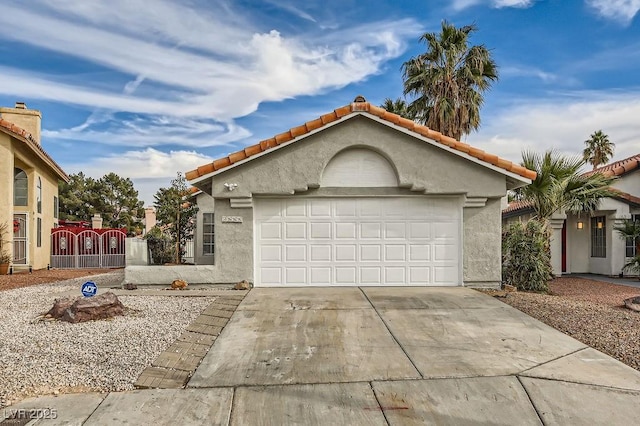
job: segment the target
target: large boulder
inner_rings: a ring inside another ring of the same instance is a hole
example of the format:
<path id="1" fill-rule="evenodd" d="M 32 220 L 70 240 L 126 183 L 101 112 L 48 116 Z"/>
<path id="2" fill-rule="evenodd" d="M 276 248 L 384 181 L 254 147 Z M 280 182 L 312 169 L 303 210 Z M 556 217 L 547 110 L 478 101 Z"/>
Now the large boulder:
<path id="1" fill-rule="evenodd" d="M 76 300 L 68 299 L 56 299 L 54 305 L 51 309 L 45 316 L 55 318 L 72 323 L 84 322 L 89 321 L 109 318 L 120 315 L 124 315 L 125 308 L 114 293 L 108 292 L 97 296 L 86 298 L 80 298 Z"/>

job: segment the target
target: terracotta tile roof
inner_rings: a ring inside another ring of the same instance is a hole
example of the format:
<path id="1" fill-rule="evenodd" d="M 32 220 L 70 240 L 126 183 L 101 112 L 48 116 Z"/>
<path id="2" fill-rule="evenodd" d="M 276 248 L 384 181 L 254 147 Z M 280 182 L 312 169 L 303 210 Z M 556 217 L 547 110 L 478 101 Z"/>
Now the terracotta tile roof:
<path id="1" fill-rule="evenodd" d="M 640 166 L 640 153 L 630 157 L 595 169 L 591 171 L 584 173 L 583 176 L 588 176 L 592 175 L 596 173 L 601 173 L 607 177 L 618 176 L 628 173 L 639 168 Z"/>
<path id="2" fill-rule="evenodd" d="M 616 192 L 617 196 L 612 197 L 624 202 L 640 207 L 640 197 L 637 197 L 625 192 L 618 190 L 614 188 L 609 188 Z"/>
<path id="3" fill-rule="evenodd" d="M 299 137 L 321 128 L 346 116 L 355 113 L 368 113 L 393 124 L 438 142 L 443 145 L 464 153 L 502 169 L 531 180 L 535 179 L 537 173 L 517 164 L 481 150 L 419 124 L 366 102 L 363 97 L 359 96 L 349 105 L 341 107 L 314 120 L 309 121 L 302 125 L 294 127 L 287 131 L 253 145 L 190 171 L 185 174 L 187 180 L 193 180 L 206 175 L 229 167 L 233 164 L 274 148 L 281 144 L 295 140 Z"/>
<path id="4" fill-rule="evenodd" d="M 58 164 L 54 161 L 29 132 L 4 119 L 0 118 L 0 130 L 9 135 L 23 142 L 33 151 L 58 174 L 58 176 L 67 182 L 69 181 L 69 177 Z"/>
<path id="5" fill-rule="evenodd" d="M 502 210 L 503 215 L 504 213 L 510 213 L 523 210 L 528 210 L 533 208 L 531 202 L 527 200 L 516 200 L 518 201 L 514 201 L 510 202 L 506 208 Z"/>
<path id="6" fill-rule="evenodd" d="M 526 200 L 514 201 L 508 204 L 506 208 L 502 210 L 502 216 L 505 218 L 525 214 L 533 210 L 532 203 Z M 612 187 L 608 188 L 618 195 L 611 197 L 628 204 L 640 207 L 640 198 Z"/>

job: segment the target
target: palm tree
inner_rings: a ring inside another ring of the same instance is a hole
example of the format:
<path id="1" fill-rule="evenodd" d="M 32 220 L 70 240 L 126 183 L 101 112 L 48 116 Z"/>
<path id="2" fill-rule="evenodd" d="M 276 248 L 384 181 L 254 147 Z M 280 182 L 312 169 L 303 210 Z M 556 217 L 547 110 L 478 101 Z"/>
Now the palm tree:
<path id="1" fill-rule="evenodd" d="M 401 116 L 412 120 L 415 118 L 413 114 L 409 112 L 407 102 L 402 98 L 397 98 L 394 100 L 390 98 L 386 98 L 380 106 L 381 107 L 390 112 L 397 114 Z"/>
<path id="2" fill-rule="evenodd" d="M 427 45 L 426 52 L 410 59 L 403 64 L 404 94 L 412 96 L 413 100 L 409 105 L 409 109 L 417 121 L 435 130 L 458 139 L 464 134 L 468 134 L 473 130 L 477 130 L 480 124 L 479 110 L 483 103 L 483 92 L 489 89 L 493 81 L 498 79 L 497 65 L 492 58 L 489 50 L 483 45 L 469 46 L 469 35 L 477 30 L 476 25 L 469 25 L 458 28 L 443 20 L 441 33 L 424 33 L 419 40 Z"/>
<path id="3" fill-rule="evenodd" d="M 603 165 L 607 163 L 613 155 L 615 144 L 610 141 L 607 135 L 602 132 L 602 130 L 599 130 L 590 135 L 590 138 L 584 142 L 586 147 L 583 151 L 584 160 L 593 165 L 593 169 L 596 169 L 599 165 Z"/>
<path id="4" fill-rule="evenodd" d="M 523 160 L 521 164 L 528 169 L 537 171 L 537 178 L 529 185 L 516 190 L 516 195 L 518 199 L 529 201 L 536 214 L 536 218 L 541 221 L 546 221 L 557 211 L 570 211 L 578 213 L 583 212 L 589 213 L 597 209 L 600 201 L 604 197 L 613 196 L 617 193 L 609 187 L 614 177 L 606 177 L 599 173 L 586 176 L 579 173 L 586 161 L 579 157 L 564 156 L 554 151 L 546 151 L 543 155 L 526 150 L 522 155 Z"/>

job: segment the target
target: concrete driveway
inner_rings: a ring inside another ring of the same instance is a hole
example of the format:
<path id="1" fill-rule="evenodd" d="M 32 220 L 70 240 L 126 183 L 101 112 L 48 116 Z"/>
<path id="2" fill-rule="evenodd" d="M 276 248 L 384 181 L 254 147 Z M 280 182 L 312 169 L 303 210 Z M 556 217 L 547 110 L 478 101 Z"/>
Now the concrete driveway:
<path id="1" fill-rule="evenodd" d="M 605 355 L 484 294 L 465 288 L 313 288 L 305 289 L 254 289 L 247 295 L 184 389 L 157 389 L 37 398 L 10 409 L 55 407 L 59 416 L 54 420 L 36 420 L 31 424 L 90 425 L 132 424 L 235 425 L 335 424 L 339 425 L 474 424 L 536 425 L 633 424 L 640 398 L 640 372 Z"/>
<path id="2" fill-rule="evenodd" d="M 227 388 L 234 391 L 231 424 L 466 424 L 614 424 L 626 422 L 636 416 L 636 406 L 640 399 L 640 372 L 633 369 L 484 294 L 464 288 L 310 288 L 306 289 L 254 289 L 244 300 L 189 382 L 188 387 L 194 389 Z"/>

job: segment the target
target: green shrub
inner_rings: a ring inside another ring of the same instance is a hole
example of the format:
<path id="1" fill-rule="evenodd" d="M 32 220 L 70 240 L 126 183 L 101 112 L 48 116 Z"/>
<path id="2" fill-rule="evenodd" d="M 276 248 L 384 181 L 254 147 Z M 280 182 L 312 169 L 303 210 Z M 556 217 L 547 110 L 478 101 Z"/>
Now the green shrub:
<path id="1" fill-rule="evenodd" d="M 550 235 L 545 225 L 537 220 L 531 220 L 523 224 L 518 222 L 511 225 L 502 235 L 502 277 L 503 283 L 515 286 L 519 290 L 527 291 L 548 292 L 548 282 L 553 278 L 549 243 Z"/>
<path id="2" fill-rule="evenodd" d="M 170 263 L 175 261 L 175 244 L 171 236 L 161 230 L 158 226 L 154 226 L 144 237 L 147 241 L 147 245 L 149 253 L 149 263 L 153 265 L 162 265 L 166 263 Z"/>

